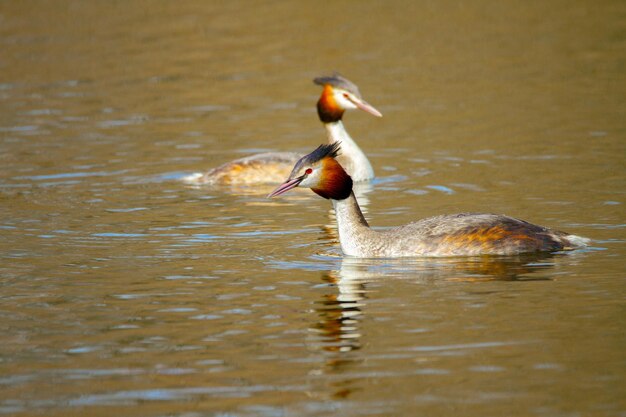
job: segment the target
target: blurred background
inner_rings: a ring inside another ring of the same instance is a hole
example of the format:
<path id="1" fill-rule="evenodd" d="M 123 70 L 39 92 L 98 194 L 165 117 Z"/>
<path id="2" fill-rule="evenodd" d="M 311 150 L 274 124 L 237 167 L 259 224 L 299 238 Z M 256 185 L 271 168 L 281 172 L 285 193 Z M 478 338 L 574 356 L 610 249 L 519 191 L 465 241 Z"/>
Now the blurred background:
<path id="1" fill-rule="evenodd" d="M 433 1 L 346 2 L 202 1 L 162 2 L 13 1 L 0 3 L 0 335 L 0 415 L 256 416 L 387 416 L 391 415 L 540 416 L 622 415 L 626 412 L 624 350 L 624 207 L 626 138 L 626 3 L 620 1 L 489 2 Z M 362 199 L 371 225 L 384 228 L 441 213 L 480 211 L 503 213 L 594 239 L 590 248 L 573 253 L 512 258 L 381 260 L 342 259 L 328 203 L 307 191 L 267 201 L 268 188 L 188 186 L 180 178 L 257 151 L 310 151 L 327 140 L 314 106 L 321 90 L 311 79 L 337 70 L 358 85 L 364 98 L 384 114 L 381 120 L 356 111 L 344 117 L 346 128 L 369 157 L 378 176 Z"/>

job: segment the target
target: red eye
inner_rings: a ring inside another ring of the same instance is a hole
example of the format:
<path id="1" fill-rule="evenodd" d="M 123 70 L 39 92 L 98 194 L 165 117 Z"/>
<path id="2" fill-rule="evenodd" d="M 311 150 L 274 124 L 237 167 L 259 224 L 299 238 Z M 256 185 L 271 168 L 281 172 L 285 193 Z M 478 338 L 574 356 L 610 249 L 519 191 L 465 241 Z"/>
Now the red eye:
<path id="1" fill-rule="evenodd" d="M 305 174 L 309 175 L 314 171 L 310 168 L 308 168 L 305 172 Z"/>

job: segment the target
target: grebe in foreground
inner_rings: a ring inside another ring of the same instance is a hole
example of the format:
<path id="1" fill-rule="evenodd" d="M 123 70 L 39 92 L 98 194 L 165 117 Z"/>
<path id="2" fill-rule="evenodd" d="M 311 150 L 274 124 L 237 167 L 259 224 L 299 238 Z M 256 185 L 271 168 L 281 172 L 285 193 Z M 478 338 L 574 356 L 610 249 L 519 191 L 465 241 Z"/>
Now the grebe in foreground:
<path id="1" fill-rule="evenodd" d="M 584 246 L 588 239 L 543 227 L 503 215 L 470 213 L 436 216 L 384 231 L 376 231 L 370 228 L 362 213 L 352 189 L 352 180 L 336 159 L 340 147 L 338 143 L 319 146 L 316 150 L 300 159 L 285 182 L 268 195 L 269 198 L 282 194 L 298 186 L 310 188 L 317 194 L 332 201 L 337 219 L 340 244 L 344 254 L 357 257 L 370 258 L 384 257 L 437 256 L 510 255 L 532 252 L 568 250 Z"/>
<path id="2" fill-rule="evenodd" d="M 317 103 L 318 116 L 325 126 L 329 143 L 341 142 L 343 150 L 342 156 L 338 159 L 355 181 L 368 181 L 374 178 L 374 171 L 367 157 L 347 132 L 342 122 L 343 115 L 346 110 L 359 109 L 378 117 L 383 117 L 379 111 L 362 99 L 358 87 L 352 82 L 338 74 L 330 76 L 314 78 L 314 83 L 324 87 L 321 96 Z M 287 152 L 271 152 L 252 155 L 226 163 L 203 174 L 193 174 L 183 179 L 188 182 L 199 184 L 221 184 L 240 185 L 266 183 L 279 183 L 290 173 L 293 166 L 303 155 Z"/>

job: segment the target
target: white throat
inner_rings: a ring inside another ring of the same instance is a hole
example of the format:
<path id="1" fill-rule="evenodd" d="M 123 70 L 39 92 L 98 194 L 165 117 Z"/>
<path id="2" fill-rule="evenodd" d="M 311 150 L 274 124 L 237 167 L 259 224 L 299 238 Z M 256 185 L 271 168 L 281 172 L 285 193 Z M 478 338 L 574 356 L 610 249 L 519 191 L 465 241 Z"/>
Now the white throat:
<path id="1" fill-rule="evenodd" d="M 374 178 L 374 171 L 367 157 L 354 140 L 350 136 L 346 130 L 341 120 L 339 121 L 325 124 L 329 143 L 341 142 L 341 152 L 337 159 L 342 166 L 354 181 L 368 181 Z"/>

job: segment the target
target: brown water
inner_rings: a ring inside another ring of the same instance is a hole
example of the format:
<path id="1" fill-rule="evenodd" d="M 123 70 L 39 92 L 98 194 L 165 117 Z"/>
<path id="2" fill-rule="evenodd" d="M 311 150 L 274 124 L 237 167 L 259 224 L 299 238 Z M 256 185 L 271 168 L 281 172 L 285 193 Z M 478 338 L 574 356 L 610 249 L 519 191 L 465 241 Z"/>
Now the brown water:
<path id="1" fill-rule="evenodd" d="M 625 306 L 626 2 L 587 2 L 238 2 L 13 2 L 0 3 L 0 329 L 0 414 L 22 416 L 395 416 L 626 416 L 626 367 Z M 313 107 L 320 90 L 310 79 L 337 69 L 360 85 L 363 96 L 385 114 L 383 120 L 352 112 L 345 117 L 346 126 L 369 155 L 379 177 L 365 196 L 370 223 L 381 228 L 440 213 L 466 211 L 501 212 L 594 239 L 590 248 L 573 253 L 518 258 L 379 260 L 341 259 L 327 202 L 306 191 L 267 201 L 262 188 L 220 189 L 185 186 L 179 178 L 257 150 L 309 151 L 326 139 Z"/>

